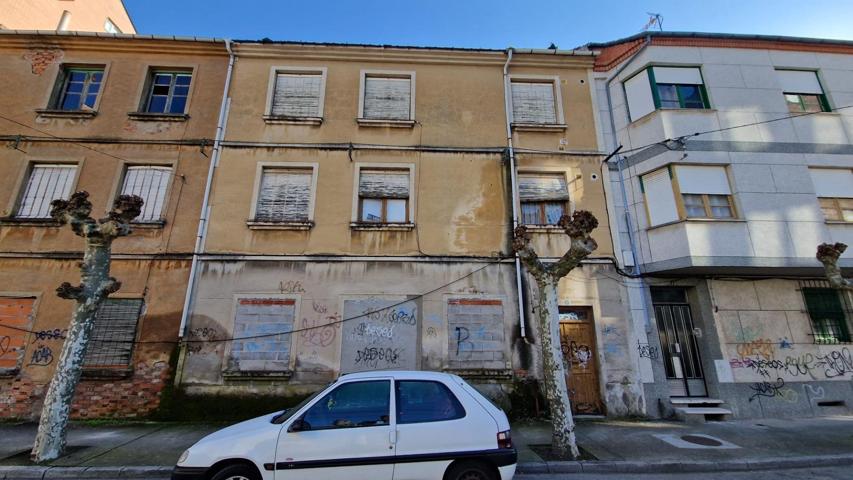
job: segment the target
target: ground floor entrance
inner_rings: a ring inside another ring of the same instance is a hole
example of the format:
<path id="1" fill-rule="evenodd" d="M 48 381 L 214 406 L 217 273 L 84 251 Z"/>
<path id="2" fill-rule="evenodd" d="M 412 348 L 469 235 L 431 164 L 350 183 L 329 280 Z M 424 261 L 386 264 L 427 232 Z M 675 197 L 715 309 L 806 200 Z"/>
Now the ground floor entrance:
<path id="1" fill-rule="evenodd" d="M 705 397 L 707 392 L 697 341 L 697 331 L 694 327 L 690 306 L 687 301 L 686 289 L 680 288 L 667 288 L 653 287 L 651 293 L 662 351 L 663 361 L 670 393 L 674 397 Z"/>
<path id="2" fill-rule="evenodd" d="M 603 414 L 604 410 L 600 392 L 594 326 L 592 319 L 592 309 L 588 307 L 560 306 L 560 340 L 565 364 L 567 368 L 567 379 L 570 401 L 573 414 Z"/>

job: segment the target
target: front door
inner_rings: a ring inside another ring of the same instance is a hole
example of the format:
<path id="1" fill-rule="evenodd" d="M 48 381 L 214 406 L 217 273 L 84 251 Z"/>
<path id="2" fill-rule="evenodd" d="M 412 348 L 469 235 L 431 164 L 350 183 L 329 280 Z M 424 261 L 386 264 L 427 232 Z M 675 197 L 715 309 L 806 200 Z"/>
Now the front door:
<path id="1" fill-rule="evenodd" d="M 327 480 L 346 480 L 360 478 L 375 480 L 392 480 L 394 465 L 396 436 L 391 416 L 391 379 L 346 382 L 340 385 L 316 402 L 297 419 L 304 421 L 302 429 L 295 431 L 291 428 L 282 428 L 276 452 L 276 480 L 290 480 L 312 478 Z"/>
<path id="2" fill-rule="evenodd" d="M 663 359 L 671 396 L 692 396 L 705 397 L 707 393 L 696 336 L 697 332 L 693 325 L 690 307 L 687 302 L 686 291 L 680 288 L 652 288 L 651 292 L 663 355 Z"/>
<path id="3" fill-rule="evenodd" d="M 567 373 L 567 379 L 570 401 L 573 414 L 604 414 L 601 400 L 598 377 L 597 357 L 595 353 L 595 346 L 594 325 L 592 321 L 592 311 L 590 307 L 559 306 L 560 324 L 560 341 Z"/>

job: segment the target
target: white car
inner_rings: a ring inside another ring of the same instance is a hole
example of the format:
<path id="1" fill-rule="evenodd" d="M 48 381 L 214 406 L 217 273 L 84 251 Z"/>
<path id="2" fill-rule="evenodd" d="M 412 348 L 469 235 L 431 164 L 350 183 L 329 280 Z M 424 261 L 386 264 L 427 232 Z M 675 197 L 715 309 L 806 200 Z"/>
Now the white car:
<path id="1" fill-rule="evenodd" d="M 231 426 L 204 437 L 180 456 L 172 475 L 172 480 L 285 480 L 311 478 L 322 480 L 352 479 L 393 480 L 510 480 L 516 471 L 517 454 L 511 443 L 509 421 L 504 413 L 458 376 L 444 373 L 409 371 L 376 371 L 344 375 L 291 409 L 260 417 Z"/>

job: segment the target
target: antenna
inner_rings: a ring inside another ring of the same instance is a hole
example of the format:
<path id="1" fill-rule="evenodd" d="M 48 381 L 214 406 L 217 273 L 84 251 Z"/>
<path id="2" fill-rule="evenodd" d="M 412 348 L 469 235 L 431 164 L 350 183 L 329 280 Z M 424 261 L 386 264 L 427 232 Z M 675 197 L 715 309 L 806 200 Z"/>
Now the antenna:
<path id="1" fill-rule="evenodd" d="M 649 15 L 649 18 L 646 24 L 643 28 L 643 31 L 647 31 L 655 25 L 659 26 L 658 27 L 659 31 L 662 31 L 662 24 L 663 16 L 659 13 L 647 12 L 647 15 Z"/>

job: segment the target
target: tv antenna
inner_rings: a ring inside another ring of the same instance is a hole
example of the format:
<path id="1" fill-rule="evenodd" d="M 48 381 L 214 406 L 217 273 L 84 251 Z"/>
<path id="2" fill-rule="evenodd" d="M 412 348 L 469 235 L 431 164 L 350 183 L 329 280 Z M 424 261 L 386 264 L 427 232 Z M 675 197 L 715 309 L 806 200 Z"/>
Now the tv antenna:
<path id="1" fill-rule="evenodd" d="M 649 19 L 643 29 L 643 31 L 647 31 L 651 28 L 657 25 L 659 31 L 662 31 L 662 24 L 663 16 L 659 13 L 647 12 L 647 15 L 649 15 Z"/>

